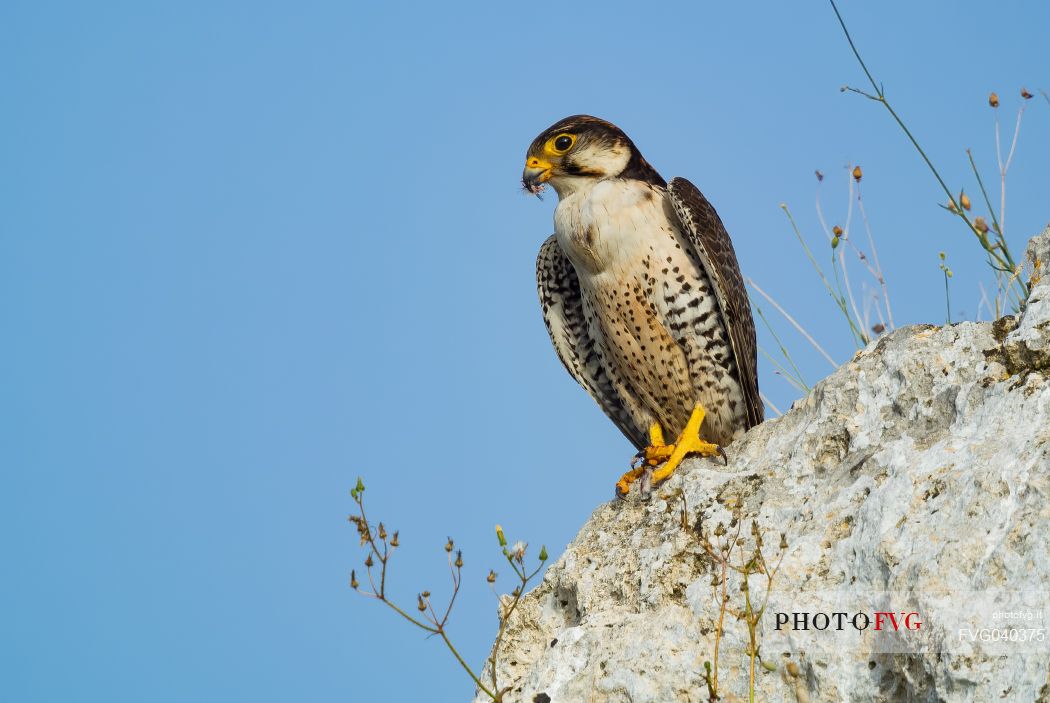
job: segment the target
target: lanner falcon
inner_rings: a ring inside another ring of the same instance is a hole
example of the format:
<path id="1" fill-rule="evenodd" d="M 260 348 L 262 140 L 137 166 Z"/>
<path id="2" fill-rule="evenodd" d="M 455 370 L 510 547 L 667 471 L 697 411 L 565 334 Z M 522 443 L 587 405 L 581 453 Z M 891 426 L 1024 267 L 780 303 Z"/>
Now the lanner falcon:
<path id="1" fill-rule="evenodd" d="M 647 470 L 654 485 L 668 478 L 688 453 L 725 457 L 722 447 L 764 419 L 758 388 L 755 328 L 733 245 L 714 208 L 693 184 L 681 177 L 667 183 L 643 157 L 629 137 L 615 125 L 595 117 L 580 115 L 562 119 L 539 135 L 528 148 L 523 176 L 523 187 L 536 195 L 549 183 L 560 198 L 554 214 L 555 232 L 541 247 L 537 263 L 538 287 L 544 320 L 558 356 L 567 369 L 639 451 L 640 463 L 616 483 L 619 496 Z M 668 431 L 678 437 L 673 444 L 665 444 L 663 436 Z M 708 441 L 700 439 L 701 423 Z"/>

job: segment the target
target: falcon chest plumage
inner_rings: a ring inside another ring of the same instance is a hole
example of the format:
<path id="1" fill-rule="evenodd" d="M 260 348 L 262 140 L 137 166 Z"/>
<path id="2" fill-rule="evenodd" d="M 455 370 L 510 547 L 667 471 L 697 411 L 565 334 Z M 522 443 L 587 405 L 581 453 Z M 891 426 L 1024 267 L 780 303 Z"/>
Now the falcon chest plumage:
<path id="1" fill-rule="evenodd" d="M 588 184 L 562 197 L 555 212 L 555 230 L 558 244 L 573 265 L 579 281 L 585 319 L 601 363 L 635 423 L 644 428 L 655 422 L 676 433 L 684 428 L 697 399 L 707 408 L 707 427 L 715 442 L 728 443 L 746 426 L 743 398 L 728 337 L 708 276 L 690 247 L 663 187 L 632 179 L 607 179 Z"/>

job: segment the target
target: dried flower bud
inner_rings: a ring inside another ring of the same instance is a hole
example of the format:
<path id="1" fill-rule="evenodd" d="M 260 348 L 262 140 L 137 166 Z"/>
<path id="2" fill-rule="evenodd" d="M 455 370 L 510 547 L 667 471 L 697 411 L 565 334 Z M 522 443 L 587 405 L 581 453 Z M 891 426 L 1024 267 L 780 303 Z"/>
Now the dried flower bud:
<path id="1" fill-rule="evenodd" d="M 382 540 L 386 540 L 387 534 L 384 524 L 380 521 L 378 528 L 378 537 Z"/>
<path id="2" fill-rule="evenodd" d="M 419 595 L 418 598 L 417 609 L 421 612 L 425 612 L 426 608 L 426 605 L 422 596 L 423 595 Z"/>
<path id="3" fill-rule="evenodd" d="M 496 572 L 492 571 L 491 569 L 486 579 L 489 584 L 495 583 L 497 576 Z"/>
<path id="4" fill-rule="evenodd" d="M 750 531 L 752 535 L 756 535 L 756 536 L 760 534 L 758 525 L 757 521 L 753 521 L 751 525 Z"/>
<path id="5" fill-rule="evenodd" d="M 461 550 L 457 550 L 457 555 L 455 565 L 458 568 L 462 568 L 463 565 L 462 554 Z"/>
<path id="6" fill-rule="evenodd" d="M 873 333 L 877 335 L 883 333 L 885 330 L 885 326 L 881 323 L 876 323 L 871 328 Z"/>
<path id="7" fill-rule="evenodd" d="M 832 232 L 835 237 L 839 237 L 842 235 L 843 231 L 841 227 L 837 225 L 836 225 L 832 228 Z"/>
<path id="8" fill-rule="evenodd" d="M 725 525 L 721 522 L 719 522 L 715 529 L 714 533 L 716 537 L 720 537 L 726 534 L 726 530 Z"/>
<path id="9" fill-rule="evenodd" d="M 1021 90 L 1020 94 L 1023 99 L 1027 100 L 1032 98 L 1033 94 L 1029 92 L 1024 86 Z"/>
<path id="10" fill-rule="evenodd" d="M 782 550 L 786 550 L 788 547 L 788 543 L 786 537 L 786 533 L 780 533 L 780 541 L 779 548 Z M 876 325 L 877 327 L 881 325 Z M 873 330 L 874 332 L 874 327 Z M 878 333 L 880 332 L 875 332 Z"/>
<path id="11" fill-rule="evenodd" d="M 500 525 L 495 525 L 496 532 L 499 544 L 501 547 L 505 547 L 507 543 L 504 533 Z"/>
<path id="12" fill-rule="evenodd" d="M 357 590 L 359 586 L 359 583 L 357 579 L 355 570 L 352 570 L 351 575 L 350 584 L 353 589 Z"/>
<path id="13" fill-rule="evenodd" d="M 970 199 L 964 191 L 960 193 L 959 201 L 964 210 L 969 211 L 971 210 L 971 203 Z"/>
<path id="14" fill-rule="evenodd" d="M 445 546 L 445 551 L 450 554 L 454 547 L 454 543 L 451 537 L 449 537 L 447 542 Z"/>
<path id="15" fill-rule="evenodd" d="M 371 552 L 366 558 L 365 563 L 364 561 L 366 568 L 371 568 L 374 564 L 374 563 Z"/>
<path id="16" fill-rule="evenodd" d="M 393 547 L 399 547 L 399 534 L 397 530 L 393 534 L 390 544 Z"/>
<path id="17" fill-rule="evenodd" d="M 862 171 L 858 164 L 858 166 L 855 166 L 852 172 L 852 176 L 856 182 L 860 182 L 862 178 Z"/>
<path id="18" fill-rule="evenodd" d="M 999 100 L 998 96 L 996 92 L 991 92 L 989 96 L 988 101 L 989 105 L 993 108 L 997 108 L 999 105 Z"/>
<path id="19" fill-rule="evenodd" d="M 424 590 L 422 593 L 422 597 L 426 599 L 429 599 L 431 594 L 428 590 Z"/>
<path id="20" fill-rule="evenodd" d="M 980 234 L 984 234 L 988 232 L 989 228 L 987 223 L 984 217 L 979 216 L 974 219 L 974 227 Z"/>
<path id="21" fill-rule="evenodd" d="M 521 594 L 521 587 L 519 586 L 513 590 L 511 595 L 516 598 Z"/>
<path id="22" fill-rule="evenodd" d="M 822 182 L 824 178 L 824 174 L 819 170 L 815 170 L 815 175 L 818 181 L 818 182 Z"/>
<path id="23" fill-rule="evenodd" d="M 954 213 L 958 213 L 958 209 L 954 200 L 951 200 L 948 205 L 947 207 L 950 211 Z"/>
<path id="24" fill-rule="evenodd" d="M 740 587 L 740 591 L 743 592 L 748 592 L 749 588 L 748 586 L 748 582 L 745 578 L 742 582 Z"/>

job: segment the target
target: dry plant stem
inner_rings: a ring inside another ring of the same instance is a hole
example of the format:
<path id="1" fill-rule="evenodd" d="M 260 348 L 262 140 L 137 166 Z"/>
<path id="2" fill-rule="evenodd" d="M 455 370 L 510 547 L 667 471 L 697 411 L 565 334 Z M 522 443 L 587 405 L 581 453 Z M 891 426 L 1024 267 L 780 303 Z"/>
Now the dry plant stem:
<path id="1" fill-rule="evenodd" d="M 496 695 L 489 694 L 496 701 L 501 701 L 503 696 L 510 687 L 498 690 L 497 675 L 497 656 L 511 616 L 518 606 L 524 594 L 526 584 L 542 570 L 545 560 L 541 560 L 540 566 L 530 574 L 526 574 L 522 560 L 508 553 L 507 559 L 519 580 L 520 584 L 513 592 L 512 601 L 505 611 L 500 613 L 500 623 L 490 662 L 491 679 L 492 689 L 496 691 Z"/>
<path id="2" fill-rule="evenodd" d="M 998 110 L 995 111 L 995 131 L 997 158 L 1000 170 L 1001 189 L 999 222 L 1000 224 L 1000 234 L 1005 235 L 1005 208 L 1006 174 L 1012 161 L 1015 151 L 1018 139 L 1022 118 L 1025 108 L 1023 103 L 1018 112 L 1010 149 L 1005 163 L 1002 161 L 1000 145 L 1000 131 L 998 115 Z"/>
<path id="3" fill-rule="evenodd" d="M 760 391 L 760 397 L 773 412 L 779 417 L 783 415 L 782 411 L 773 403 L 770 400 L 765 394 Z"/>
<path id="4" fill-rule="evenodd" d="M 875 92 L 874 94 L 849 86 L 844 86 L 843 90 L 855 93 L 882 104 L 910 141 L 932 173 L 953 207 L 949 209 L 966 223 L 972 233 L 976 235 L 981 245 L 996 262 L 1000 266 L 1011 274 L 1016 267 L 1004 243 L 999 247 L 994 247 L 988 240 L 986 235 L 980 232 L 961 207 L 956 206 L 956 199 L 931 161 L 914 136 L 887 100 L 882 88 L 872 76 L 854 43 L 834 0 L 829 1 L 853 53 Z M 1024 297 L 1028 296 L 1028 288 L 1022 281 L 1018 281 Z"/>
<path id="5" fill-rule="evenodd" d="M 759 345 L 758 348 L 762 355 L 770 361 L 776 369 L 775 373 L 783 378 L 791 385 L 803 394 L 808 393 L 809 388 L 806 386 L 789 371 L 782 366 L 763 346 Z M 769 328 L 768 322 L 766 322 L 767 328 Z"/>
<path id="6" fill-rule="evenodd" d="M 786 204 L 781 204 L 781 208 L 788 218 L 795 235 L 830 296 L 839 308 L 850 327 L 851 331 L 859 342 L 858 347 L 864 346 L 863 336 L 857 328 L 848 311 L 845 299 L 836 293 L 830 284 L 805 241 Z"/>
<path id="7" fill-rule="evenodd" d="M 858 185 L 857 201 L 868 239 L 874 263 L 874 268 L 869 264 L 867 259 L 860 250 L 856 248 L 850 239 L 850 245 L 854 247 L 859 257 L 863 260 L 869 271 L 879 284 L 882 292 L 882 301 L 885 307 L 886 320 L 882 318 L 882 313 L 880 308 L 880 320 L 885 326 L 888 321 L 888 330 L 895 329 L 888 289 L 882 270 L 873 236 L 861 196 L 859 184 Z"/>
<path id="8" fill-rule="evenodd" d="M 849 279 L 845 259 L 845 253 L 844 248 L 838 251 L 838 264 L 841 269 L 843 279 L 853 313 L 861 331 L 860 335 L 865 344 L 870 340 L 866 332 L 868 326 L 859 313 Z M 849 202 L 847 213 L 845 230 L 842 236 L 848 242 L 851 229 L 853 210 L 853 195 L 854 179 L 850 175 L 849 182 Z M 833 264 L 835 263 L 833 253 Z"/>
<path id="9" fill-rule="evenodd" d="M 755 703 L 755 663 L 758 658 L 757 626 L 764 614 L 775 576 L 780 567 L 786 552 L 786 542 L 782 542 L 779 558 L 775 566 L 770 570 L 763 554 L 761 532 L 756 522 L 752 522 L 752 533 L 755 537 L 756 543 L 754 554 L 748 559 L 742 542 L 738 541 L 742 567 L 733 567 L 742 574 L 744 580 L 745 610 L 734 615 L 744 620 L 748 628 L 749 638 L 749 702 Z M 765 575 L 767 580 L 766 593 L 761 606 L 757 610 L 753 607 L 750 596 L 749 577 L 753 571 Z"/>
<path id="10" fill-rule="evenodd" d="M 762 289 L 750 278 L 745 278 L 746 283 L 757 292 L 775 308 L 829 363 L 835 370 L 838 366 L 830 356 L 816 341 L 790 314 Z"/>
<path id="11" fill-rule="evenodd" d="M 721 639 L 724 633 L 724 626 L 725 616 L 728 609 L 728 572 L 731 567 L 729 563 L 733 547 L 739 538 L 742 522 L 735 515 L 736 531 L 732 534 L 724 533 L 725 539 L 716 547 L 711 543 L 709 538 L 703 535 L 698 521 L 694 534 L 699 537 L 701 546 L 708 555 L 717 565 L 719 569 L 718 579 L 720 588 L 714 592 L 719 602 L 719 613 L 717 625 L 715 631 L 715 642 L 711 670 L 707 677 L 707 683 L 710 701 L 719 701 L 718 669 Z"/>
<path id="12" fill-rule="evenodd" d="M 453 591 L 448 607 L 443 618 L 438 619 L 430 603 L 429 597 L 420 596 L 420 600 L 430 612 L 429 624 L 410 615 L 386 596 L 385 589 L 386 572 L 390 555 L 390 545 L 386 537 L 379 539 L 383 544 L 382 551 L 377 544 L 373 529 L 368 521 L 363 504 L 363 498 L 358 491 L 353 498 L 358 507 L 360 524 L 359 531 L 371 553 L 380 564 L 380 574 L 379 585 L 377 589 L 371 571 L 371 566 L 366 564 L 366 571 L 373 592 L 358 591 L 363 595 L 379 600 L 410 623 L 429 633 L 439 635 L 449 650 L 478 688 L 495 701 L 499 701 L 498 694 L 484 685 L 480 679 L 462 657 L 447 635 L 445 627 L 461 583 L 461 569 L 453 565 L 449 554 L 450 569 L 452 569 Z"/>
<path id="13" fill-rule="evenodd" d="M 850 193 L 850 208 L 848 212 L 846 229 L 839 237 L 840 242 L 845 242 L 853 251 L 857 258 L 881 287 L 883 296 L 881 304 L 877 296 L 875 300 L 877 314 L 885 329 L 887 316 L 890 321 L 890 329 L 894 329 L 888 291 L 878 258 L 873 236 L 860 193 L 860 184 L 856 183 L 857 193 L 856 200 L 874 257 L 875 267 L 863 251 L 857 246 L 849 235 L 852 215 L 853 188 L 855 181 L 850 170 L 847 166 L 847 176 Z M 828 226 L 824 215 L 818 186 L 815 198 L 815 205 L 818 219 L 829 243 L 834 242 L 834 235 Z M 865 307 L 865 314 L 862 320 L 857 316 L 867 340 L 866 330 L 870 329 L 867 307 Z M 843 250 L 840 250 L 840 264 L 846 277 L 846 265 Z M 847 277 L 846 283 L 856 315 L 856 304 L 853 300 L 853 293 Z M 882 303 L 886 308 L 886 314 L 883 316 Z"/>

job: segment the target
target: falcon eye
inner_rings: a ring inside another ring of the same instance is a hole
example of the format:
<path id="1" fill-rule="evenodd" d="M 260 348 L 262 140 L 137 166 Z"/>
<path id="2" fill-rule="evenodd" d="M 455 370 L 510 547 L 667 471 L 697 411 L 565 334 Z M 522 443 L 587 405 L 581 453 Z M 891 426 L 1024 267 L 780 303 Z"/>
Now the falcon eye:
<path id="1" fill-rule="evenodd" d="M 566 153 L 574 144 L 576 140 L 575 136 L 568 134 L 560 134 L 548 143 L 548 148 L 554 153 L 560 155 Z"/>

